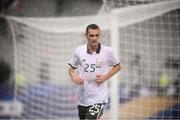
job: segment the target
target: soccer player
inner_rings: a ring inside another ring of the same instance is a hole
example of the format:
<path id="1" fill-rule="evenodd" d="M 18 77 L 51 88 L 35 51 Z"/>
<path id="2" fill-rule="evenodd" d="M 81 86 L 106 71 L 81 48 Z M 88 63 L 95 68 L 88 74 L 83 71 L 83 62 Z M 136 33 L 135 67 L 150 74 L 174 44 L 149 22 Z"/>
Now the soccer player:
<path id="1" fill-rule="evenodd" d="M 93 119 L 95 120 L 100 118 L 103 112 L 104 106 L 108 101 L 107 81 L 108 79 L 119 71 L 120 71 L 121 67 L 119 60 L 115 57 L 112 51 L 112 48 L 106 46 L 101 43 L 100 42 L 101 31 L 99 27 L 95 24 L 91 24 L 87 26 L 85 35 L 87 39 L 87 44 L 81 46 L 77 48 L 76 49 L 74 54 L 70 61 L 68 63 L 68 70 L 73 82 L 80 86 L 79 96 L 78 101 L 78 110 L 79 118 L 82 119 L 87 119 L 85 120 Z M 79 72 L 76 71 L 77 67 Z"/>

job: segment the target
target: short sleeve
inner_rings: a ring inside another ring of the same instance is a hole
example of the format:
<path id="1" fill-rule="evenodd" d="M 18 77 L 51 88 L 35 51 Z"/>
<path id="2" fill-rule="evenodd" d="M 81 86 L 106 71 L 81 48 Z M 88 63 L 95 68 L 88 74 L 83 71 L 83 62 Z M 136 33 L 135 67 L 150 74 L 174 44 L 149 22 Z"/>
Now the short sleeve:
<path id="1" fill-rule="evenodd" d="M 77 53 L 77 50 L 76 50 L 73 55 L 71 59 L 70 60 L 69 62 L 68 60 L 68 64 L 72 66 L 70 67 L 73 67 L 73 69 L 77 69 L 77 68 L 80 63 L 79 57 Z"/>
<path id="2" fill-rule="evenodd" d="M 108 53 L 109 53 L 108 57 L 109 55 L 109 65 L 111 66 L 115 66 L 119 64 L 120 64 L 120 62 L 116 56 L 114 54 L 112 50 L 112 48 L 110 48 Z"/>

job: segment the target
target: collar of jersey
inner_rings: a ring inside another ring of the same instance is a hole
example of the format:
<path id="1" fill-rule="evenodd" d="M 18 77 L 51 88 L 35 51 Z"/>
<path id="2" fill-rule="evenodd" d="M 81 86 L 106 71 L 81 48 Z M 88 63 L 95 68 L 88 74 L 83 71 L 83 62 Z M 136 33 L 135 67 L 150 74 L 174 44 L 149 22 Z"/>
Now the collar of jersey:
<path id="1" fill-rule="evenodd" d="M 99 42 L 98 48 L 96 50 L 96 54 L 99 54 L 100 53 L 101 45 Z M 88 48 L 88 44 L 87 47 L 87 52 L 88 54 L 92 54 L 92 51 L 91 53 L 89 49 Z"/>

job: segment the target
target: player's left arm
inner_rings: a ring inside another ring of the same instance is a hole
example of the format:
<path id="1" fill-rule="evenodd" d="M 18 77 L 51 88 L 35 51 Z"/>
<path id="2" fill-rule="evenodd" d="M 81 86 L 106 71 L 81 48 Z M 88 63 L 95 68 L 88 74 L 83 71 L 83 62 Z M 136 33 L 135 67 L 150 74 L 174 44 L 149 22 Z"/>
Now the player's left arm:
<path id="1" fill-rule="evenodd" d="M 122 67 L 120 63 L 116 65 L 111 68 L 107 73 L 108 74 L 97 74 L 96 77 L 97 78 L 96 81 L 98 84 L 102 83 L 110 78 L 115 74 L 120 71 Z"/>

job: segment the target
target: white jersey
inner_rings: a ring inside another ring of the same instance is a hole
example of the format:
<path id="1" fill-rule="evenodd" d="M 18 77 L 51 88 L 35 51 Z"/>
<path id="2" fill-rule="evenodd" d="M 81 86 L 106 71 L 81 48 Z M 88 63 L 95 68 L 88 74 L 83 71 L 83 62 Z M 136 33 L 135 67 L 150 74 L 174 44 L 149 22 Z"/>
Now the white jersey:
<path id="1" fill-rule="evenodd" d="M 109 70 L 110 67 L 118 65 L 120 63 L 116 57 L 114 55 L 112 51 L 112 48 L 99 44 L 99 46 L 96 52 L 94 53 L 90 53 L 88 49 L 87 44 L 85 45 L 83 45 L 77 48 L 72 58 L 68 63 L 70 65 L 75 69 L 76 68 L 80 69 L 79 70 L 79 75 L 84 81 L 84 85 L 83 83 L 80 87 L 79 96 L 79 104 L 85 106 L 91 105 L 97 103 L 106 103 L 108 102 L 108 98 L 107 83 L 106 81 L 101 84 L 98 85 L 96 82 L 96 75 L 99 74 L 106 74 Z"/>

